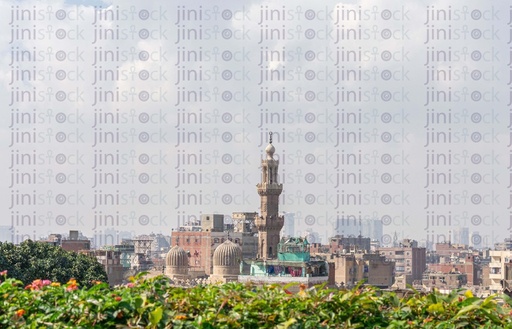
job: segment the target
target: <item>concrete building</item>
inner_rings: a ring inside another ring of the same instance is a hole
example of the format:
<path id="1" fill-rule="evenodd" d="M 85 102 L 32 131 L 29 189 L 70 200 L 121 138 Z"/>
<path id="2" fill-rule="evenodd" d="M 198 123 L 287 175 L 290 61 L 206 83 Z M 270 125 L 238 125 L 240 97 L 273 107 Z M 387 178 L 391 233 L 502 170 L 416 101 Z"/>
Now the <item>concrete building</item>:
<path id="1" fill-rule="evenodd" d="M 91 241 L 88 239 L 83 238 L 79 237 L 79 232 L 74 230 L 73 230 L 69 232 L 69 238 L 67 239 L 62 239 L 60 240 L 60 244 L 61 248 L 67 251 L 72 251 L 77 252 L 81 250 L 89 250 L 91 247 Z"/>
<path id="2" fill-rule="evenodd" d="M 481 284 L 480 274 L 481 272 L 481 267 L 475 263 L 473 255 L 467 255 L 462 257 L 458 257 L 447 262 L 432 264 L 427 264 L 428 271 L 434 273 L 442 273 L 446 274 L 453 273 L 460 273 L 466 275 L 466 281 L 468 285 L 472 285 L 476 286 Z"/>
<path id="3" fill-rule="evenodd" d="M 356 252 L 363 251 L 369 252 L 371 248 L 371 239 L 367 237 L 360 236 L 354 237 L 350 237 L 337 235 L 330 238 L 329 243 L 330 253 L 342 252 L 343 250 Z"/>
<path id="4" fill-rule="evenodd" d="M 381 288 L 390 288 L 394 281 L 394 262 L 387 261 L 385 257 L 375 253 L 357 253 L 350 252 L 346 253 L 338 253 L 326 255 L 328 263 L 333 263 L 335 271 L 335 280 L 336 284 L 341 285 L 345 287 L 350 288 L 362 281 L 366 284 L 372 285 Z"/>
<path id="5" fill-rule="evenodd" d="M 257 230 L 255 226 L 255 221 L 258 214 L 257 212 L 232 212 L 232 216 L 234 232 L 237 233 L 252 234 L 256 234 Z"/>
<path id="6" fill-rule="evenodd" d="M 512 250 L 512 239 L 510 238 L 506 238 L 505 237 L 504 242 L 499 242 L 494 244 L 494 249 L 497 250 Z"/>
<path id="7" fill-rule="evenodd" d="M 449 242 L 446 242 L 442 243 L 436 243 L 434 246 L 436 254 L 442 257 L 454 258 L 463 257 L 466 255 L 471 253 L 468 249 L 468 245 L 460 244 L 453 244 Z"/>
<path id="8" fill-rule="evenodd" d="M 430 271 L 426 271 L 423 276 L 422 284 L 428 292 L 435 288 L 439 290 L 442 293 L 448 293 L 455 289 L 459 289 L 467 285 L 467 274 L 455 271 L 448 273 L 436 272 Z"/>
<path id="9" fill-rule="evenodd" d="M 98 262 L 102 264 L 108 277 L 108 283 L 112 286 L 120 284 L 123 282 L 124 269 L 120 261 L 120 253 L 119 251 L 103 249 L 99 249 L 97 250 L 84 250 L 80 251 L 80 252 L 96 258 Z"/>
<path id="10" fill-rule="evenodd" d="M 426 270 L 426 248 L 419 247 L 416 241 L 405 239 L 396 247 L 381 247 L 376 250 L 388 260 L 395 262 L 395 276 L 405 276 L 407 284 L 411 284 L 416 280 L 422 281 L 424 271 Z"/>
<path id="11" fill-rule="evenodd" d="M 389 288 L 393 285 L 394 281 L 395 263 L 388 261 L 385 257 L 378 254 L 372 253 L 364 253 L 363 256 L 364 265 L 363 274 L 366 284 L 367 284 L 381 288 Z"/>
<path id="12" fill-rule="evenodd" d="M 360 259 L 356 258 L 356 254 L 348 253 L 346 254 L 332 254 L 328 259 L 329 262 L 334 264 L 335 273 L 335 283 L 344 287 L 351 288 L 364 278 L 364 262 Z"/>
<path id="13" fill-rule="evenodd" d="M 116 245 L 114 246 L 114 250 L 119 251 L 120 253 L 120 261 L 122 265 L 125 269 L 127 269 L 131 268 L 131 261 L 135 252 L 135 247 L 132 241 L 130 240 L 124 240 L 120 243 L 122 244 Z"/>
<path id="14" fill-rule="evenodd" d="M 489 267 L 488 278 L 489 287 L 490 293 L 501 293 L 503 290 L 506 278 L 507 273 L 506 266 L 512 262 L 512 250 L 490 250 L 490 262 L 488 266 Z"/>

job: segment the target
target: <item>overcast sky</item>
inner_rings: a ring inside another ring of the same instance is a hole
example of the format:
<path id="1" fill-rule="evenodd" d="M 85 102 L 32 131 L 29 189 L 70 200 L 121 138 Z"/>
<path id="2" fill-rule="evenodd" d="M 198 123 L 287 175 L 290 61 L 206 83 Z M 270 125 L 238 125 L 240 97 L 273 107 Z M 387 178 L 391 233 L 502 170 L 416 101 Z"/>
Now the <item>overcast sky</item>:
<path id="1" fill-rule="evenodd" d="M 382 4 L 376 1 L 306 2 L 175 1 L 171 4 L 143 1 L 1 2 L 0 95 L 3 105 L 0 135 L 5 156 L 0 158 L 4 184 L 0 200 L 5 235 L 13 241 L 76 229 L 98 241 L 113 233 L 116 241 L 125 233 L 166 233 L 203 213 L 230 214 L 235 211 L 259 211 L 259 198 L 255 186 L 260 180 L 260 160 L 272 130 L 284 188 L 280 211 L 295 213 L 295 235 L 316 232 L 323 242 L 335 231 L 337 219 L 353 216 L 384 222 L 383 244 L 393 237 L 442 242 L 455 228 L 466 227 L 483 246 L 502 241 L 510 235 L 510 93 L 510 17 L 508 5 L 483 1 L 464 2 L 409 1 L 405 4 Z M 347 156 L 358 159 L 356 164 L 346 161 Z"/>

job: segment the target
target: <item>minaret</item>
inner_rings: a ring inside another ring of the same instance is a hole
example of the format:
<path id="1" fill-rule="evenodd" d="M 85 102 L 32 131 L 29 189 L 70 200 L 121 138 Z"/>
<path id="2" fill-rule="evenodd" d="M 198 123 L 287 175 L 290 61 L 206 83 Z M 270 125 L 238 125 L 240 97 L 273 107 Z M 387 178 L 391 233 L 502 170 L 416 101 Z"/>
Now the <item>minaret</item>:
<path id="1" fill-rule="evenodd" d="M 262 160 L 262 170 L 261 183 L 257 184 L 257 189 L 261 199 L 260 216 L 255 220 L 255 224 L 258 230 L 259 239 L 258 244 L 258 254 L 259 258 L 275 258 L 277 254 L 277 247 L 280 240 L 280 232 L 284 224 L 284 216 L 279 216 L 279 196 L 283 190 L 283 185 L 278 183 L 278 169 L 279 161 L 274 159 L 273 156 L 275 149 L 272 143 L 272 132 L 269 132 L 269 145 L 265 148 L 266 155 L 266 159 Z"/>

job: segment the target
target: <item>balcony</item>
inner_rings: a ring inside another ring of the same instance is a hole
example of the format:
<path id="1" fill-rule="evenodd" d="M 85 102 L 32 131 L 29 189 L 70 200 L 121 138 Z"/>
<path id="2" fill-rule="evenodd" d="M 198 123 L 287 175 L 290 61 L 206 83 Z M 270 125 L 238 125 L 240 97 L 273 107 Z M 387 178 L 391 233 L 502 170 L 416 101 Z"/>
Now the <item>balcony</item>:
<path id="1" fill-rule="evenodd" d="M 501 273 L 497 273 L 493 274 L 489 273 L 489 279 L 492 280 L 501 280 L 502 278 L 502 277 Z"/>

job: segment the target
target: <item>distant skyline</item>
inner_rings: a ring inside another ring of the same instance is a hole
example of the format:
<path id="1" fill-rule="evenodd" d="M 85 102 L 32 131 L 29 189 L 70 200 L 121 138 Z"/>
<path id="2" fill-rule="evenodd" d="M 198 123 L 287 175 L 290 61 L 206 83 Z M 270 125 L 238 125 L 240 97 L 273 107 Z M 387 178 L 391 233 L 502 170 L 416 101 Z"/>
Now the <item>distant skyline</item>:
<path id="1" fill-rule="evenodd" d="M 258 180 L 260 163 L 270 130 L 273 134 L 283 190 L 279 211 L 294 214 L 295 233 L 316 232 L 324 241 L 333 234 L 337 222 L 343 218 L 382 221 L 382 244 L 396 236 L 428 243 L 443 241 L 457 228 L 468 228 L 469 243 L 491 247 L 509 237 L 512 227 L 511 138 L 510 47 L 511 13 L 507 3 L 448 1 L 410 1 L 404 4 L 369 1 L 286 2 L 282 1 L 176 1 L 171 4 L 142 1 L 0 1 L 0 21 L 5 22 L 0 34 L 0 97 L 2 104 L 0 138 L 5 156 L 0 159 L 5 186 L 0 192 L 1 225 L 12 227 L 13 240 L 76 229 L 91 237 L 107 230 L 118 232 L 170 234 L 171 230 L 206 213 L 230 214 L 237 211 L 259 212 Z"/>

